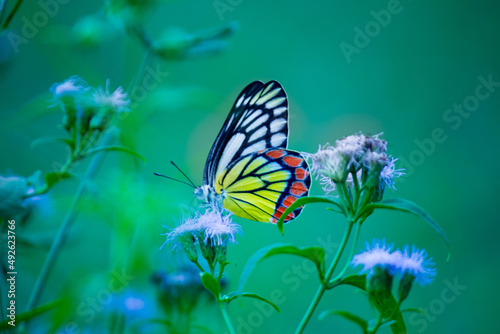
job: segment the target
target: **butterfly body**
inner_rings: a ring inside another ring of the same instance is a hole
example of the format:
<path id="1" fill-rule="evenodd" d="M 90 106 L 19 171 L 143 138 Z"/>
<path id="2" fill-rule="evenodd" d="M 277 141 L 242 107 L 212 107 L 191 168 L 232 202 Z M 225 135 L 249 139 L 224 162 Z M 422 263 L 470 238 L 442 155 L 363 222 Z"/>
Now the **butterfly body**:
<path id="1" fill-rule="evenodd" d="M 309 169 L 305 160 L 298 152 L 287 150 L 288 134 L 288 104 L 285 92 L 278 82 L 272 81 L 265 84 L 257 81 L 247 86 L 239 95 L 209 153 L 204 171 L 203 185 L 195 189 L 195 197 L 208 203 L 218 203 L 238 216 L 257 221 L 275 223 L 286 209 L 298 198 L 307 195 L 310 185 Z M 292 212 L 284 219 L 287 221 L 296 218 L 303 208 L 299 207 Z"/>

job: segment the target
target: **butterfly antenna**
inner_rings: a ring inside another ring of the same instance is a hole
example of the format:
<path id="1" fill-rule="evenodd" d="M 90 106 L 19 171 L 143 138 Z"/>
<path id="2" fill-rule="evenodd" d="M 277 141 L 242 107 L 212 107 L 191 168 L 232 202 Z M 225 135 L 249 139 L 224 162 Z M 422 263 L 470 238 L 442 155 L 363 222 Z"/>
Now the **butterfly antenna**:
<path id="1" fill-rule="evenodd" d="M 166 178 L 172 180 L 185 184 L 191 187 L 196 188 L 195 186 L 189 183 L 170 177 L 157 173 L 154 173 L 154 175 Z"/>
<path id="2" fill-rule="evenodd" d="M 170 161 L 172 165 L 178 169 L 182 174 L 190 183 L 193 187 L 193 188 L 197 188 L 195 184 L 192 181 L 173 161 Z"/>

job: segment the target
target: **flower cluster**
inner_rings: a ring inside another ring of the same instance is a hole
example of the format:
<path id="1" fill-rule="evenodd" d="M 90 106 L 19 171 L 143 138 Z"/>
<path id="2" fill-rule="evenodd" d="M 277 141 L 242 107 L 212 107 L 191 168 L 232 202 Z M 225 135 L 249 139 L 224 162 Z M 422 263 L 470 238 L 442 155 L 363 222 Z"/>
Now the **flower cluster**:
<path id="1" fill-rule="evenodd" d="M 325 192 L 328 193 L 334 191 L 339 183 L 344 183 L 350 186 L 365 186 L 374 188 L 374 200 L 381 200 L 384 190 L 389 187 L 394 187 L 393 179 L 404 174 L 401 169 L 396 169 L 394 164 L 396 160 L 387 154 L 387 142 L 379 138 L 380 134 L 373 136 L 368 136 L 361 133 L 349 136 L 337 141 L 335 146 L 328 144 L 319 147 L 318 152 L 313 154 L 307 153 L 303 154 L 309 161 L 311 165 L 311 171 L 321 183 Z"/>
<path id="2" fill-rule="evenodd" d="M 241 229 L 239 225 L 234 223 L 231 218 L 231 213 L 223 209 L 222 210 L 215 206 L 207 208 L 204 214 L 197 214 L 193 217 L 187 218 L 183 223 L 164 235 L 166 235 L 166 243 L 170 244 L 174 250 L 181 248 L 185 251 L 189 259 L 194 262 L 198 260 L 195 245 L 198 244 L 204 258 L 212 265 L 216 262 L 225 263 L 226 251 L 228 244 L 232 243 L 236 243 L 235 234 L 241 234 Z"/>
<path id="3" fill-rule="evenodd" d="M 96 88 L 90 87 L 83 79 L 77 76 L 73 76 L 63 82 L 53 84 L 50 90 L 53 95 L 53 99 L 54 105 L 60 106 L 64 112 L 63 126 L 68 132 L 75 131 L 82 135 L 95 130 L 102 131 L 106 129 L 112 119 L 118 114 L 129 111 L 128 106 L 130 102 L 122 87 L 118 87 L 113 93 L 109 93 L 109 81 L 107 82 L 105 91 L 102 87 Z"/>
<path id="4" fill-rule="evenodd" d="M 383 291 L 390 291 L 392 286 L 392 279 L 395 278 L 399 279 L 398 297 L 402 301 L 407 297 L 413 283 L 416 282 L 422 286 L 430 284 L 436 275 L 436 270 L 431 258 L 427 258 L 427 254 L 425 250 L 420 250 L 412 246 L 411 251 L 407 245 L 402 251 L 398 250 L 392 251 L 394 245 L 386 245 L 384 241 L 380 241 L 374 240 L 372 245 L 367 244 L 365 252 L 355 255 L 351 263 L 354 266 L 363 265 L 361 273 L 367 273 L 367 289 L 371 294 Z"/>

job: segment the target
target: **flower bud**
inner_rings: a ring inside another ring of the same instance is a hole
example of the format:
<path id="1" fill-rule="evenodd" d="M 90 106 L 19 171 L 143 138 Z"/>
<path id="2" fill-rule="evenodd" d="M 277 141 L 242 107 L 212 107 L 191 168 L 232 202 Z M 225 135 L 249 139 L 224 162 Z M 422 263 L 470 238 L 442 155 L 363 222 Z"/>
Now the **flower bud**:
<path id="1" fill-rule="evenodd" d="M 215 247 L 216 261 L 220 264 L 225 263 L 227 260 L 227 245 L 219 245 Z"/>
<path id="2" fill-rule="evenodd" d="M 398 297 L 400 301 L 402 301 L 406 299 L 411 289 L 412 285 L 415 280 L 416 277 L 406 272 L 406 274 L 405 272 L 400 280 L 398 288 Z"/>
<path id="3" fill-rule="evenodd" d="M 208 263 L 214 263 L 216 255 L 215 248 L 212 244 L 211 239 L 207 239 L 207 240 L 208 241 L 199 243 L 201 252 L 203 257 L 207 260 Z"/>
<path id="4" fill-rule="evenodd" d="M 195 245 L 195 240 L 193 236 L 191 239 L 191 242 L 183 244 L 183 248 L 187 256 L 190 261 L 195 262 L 197 261 L 197 253 Z"/>
<path id="5" fill-rule="evenodd" d="M 373 274 L 367 276 L 366 288 L 369 295 L 376 298 L 384 296 L 391 292 L 392 287 L 393 277 L 386 266 L 377 266 L 373 268 Z"/>

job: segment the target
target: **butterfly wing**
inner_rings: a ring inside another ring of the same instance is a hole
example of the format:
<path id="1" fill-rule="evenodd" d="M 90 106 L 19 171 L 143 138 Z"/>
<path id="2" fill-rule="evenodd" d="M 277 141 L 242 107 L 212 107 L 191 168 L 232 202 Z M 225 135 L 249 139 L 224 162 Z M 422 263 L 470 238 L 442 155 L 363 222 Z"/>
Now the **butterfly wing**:
<path id="1" fill-rule="evenodd" d="M 288 133 L 288 104 L 286 94 L 282 86 L 277 81 L 271 81 L 265 84 L 259 81 L 255 81 L 247 86 L 239 95 L 215 141 L 210 151 L 205 165 L 203 183 L 210 186 L 214 186 L 216 178 L 234 161 L 251 154 L 269 148 L 286 148 Z"/>
<path id="2" fill-rule="evenodd" d="M 223 203 L 224 207 L 240 217 L 256 221 L 276 223 L 286 209 L 300 197 L 307 196 L 311 182 L 307 163 L 300 153 L 284 149 L 268 149 L 245 156 L 233 162 L 220 175 L 216 180 L 215 187 L 217 193 L 225 193 Z M 302 207 L 298 207 L 285 218 L 285 222 L 292 220 L 300 214 Z"/>

